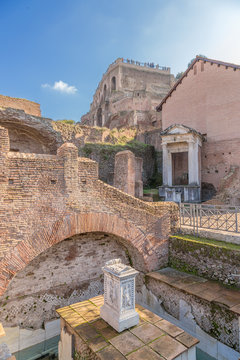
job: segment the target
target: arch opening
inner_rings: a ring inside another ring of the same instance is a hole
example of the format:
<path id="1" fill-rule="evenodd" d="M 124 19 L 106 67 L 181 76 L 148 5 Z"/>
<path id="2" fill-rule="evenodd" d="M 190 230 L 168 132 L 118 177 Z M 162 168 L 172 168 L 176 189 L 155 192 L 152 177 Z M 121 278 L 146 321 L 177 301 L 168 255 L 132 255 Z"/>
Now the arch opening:
<path id="1" fill-rule="evenodd" d="M 107 91 L 107 87 L 105 83 L 104 87 L 103 94 L 104 101 L 106 99 Z"/>
<path id="2" fill-rule="evenodd" d="M 5 327 L 19 326 L 26 328 L 31 327 L 35 329 L 40 328 L 44 322 L 55 319 L 56 317 L 55 309 L 61 307 L 84 300 L 103 293 L 103 277 L 102 268 L 106 261 L 115 258 L 121 258 L 124 263 L 135 267 L 137 263 L 143 261 L 141 254 L 133 246 L 130 242 L 118 236 L 102 232 L 91 232 L 72 236 L 54 245 L 37 256 L 23 269 L 17 273 L 10 283 L 5 293 L 0 299 L 0 317 Z"/>
<path id="3" fill-rule="evenodd" d="M 102 107 L 98 108 L 97 115 L 97 126 L 101 127 L 102 125 L 102 108 L 100 108 Z"/>
<path id="4" fill-rule="evenodd" d="M 115 91 L 116 89 L 116 78 L 114 75 L 111 80 L 111 91 Z"/>

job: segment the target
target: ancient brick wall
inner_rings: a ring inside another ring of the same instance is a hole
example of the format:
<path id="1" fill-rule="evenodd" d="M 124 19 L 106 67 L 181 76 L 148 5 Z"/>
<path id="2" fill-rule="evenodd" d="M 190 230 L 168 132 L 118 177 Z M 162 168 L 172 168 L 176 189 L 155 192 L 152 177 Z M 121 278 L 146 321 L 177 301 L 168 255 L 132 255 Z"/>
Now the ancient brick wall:
<path id="1" fill-rule="evenodd" d="M 123 151 L 118 153 L 117 153 L 115 157 L 115 162 L 114 183 L 114 187 L 115 187 L 133 196 L 135 196 L 135 171 L 136 173 L 135 164 L 135 158 L 134 154 L 130 151 Z"/>
<path id="2" fill-rule="evenodd" d="M 113 184 L 114 162 L 114 158 L 116 153 L 122 150 L 129 150 L 134 151 L 135 155 L 143 158 L 143 179 L 145 184 L 153 176 L 155 169 L 155 155 L 153 147 L 144 145 L 134 140 L 137 130 L 132 128 L 117 130 L 110 130 L 106 128 L 102 128 L 83 126 L 79 124 L 71 125 L 63 123 L 60 121 L 55 122 L 49 119 L 37 117 L 26 114 L 22 111 L 8 108 L 10 109 L 0 109 L 0 126 L 7 128 L 10 140 L 10 151 L 24 153 L 49 154 L 56 154 L 58 148 L 65 142 L 70 142 L 77 146 L 79 156 L 91 158 L 99 163 L 99 175 L 100 179 L 112 185 Z"/>
<path id="3" fill-rule="evenodd" d="M 39 104 L 25 99 L 17 98 L 13 98 L 8 96 L 0 95 L 0 107 L 14 108 L 15 109 L 23 110 L 26 112 L 25 113 L 40 117 L 41 115 L 40 105 Z"/>
<path id="4" fill-rule="evenodd" d="M 10 280 L 31 261 L 42 252 L 61 241 L 74 235 L 89 232 L 102 232 L 123 238 L 134 248 L 141 260 L 136 263 L 135 267 L 143 272 L 158 268 L 167 264 L 168 248 L 168 236 L 171 229 L 176 224 L 178 211 L 175 205 L 164 203 L 148 204 L 124 193 L 98 180 L 97 164 L 93 160 L 77 158 L 77 148 L 72 144 L 64 144 L 58 150 L 57 155 L 26 154 L 7 152 L 9 144 L 5 128 L 0 134 L 0 143 L 5 149 L 1 154 L 0 163 L 5 172 L 0 184 L 0 229 L 1 233 L 0 256 L 0 294 L 4 293 Z"/>
<path id="5" fill-rule="evenodd" d="M 27 114 L 23 111 L 10 108 L 0 108 L 0 126 L 2 126 L 8 130 L 10 141 L 10 150 L 16 152 L 28 153 L 49 154 L 56 154 L 58 147 L 63 143 L 63 139 L 59 131 L 55 130 L 53 126 L 53 122 L 49 119 L 31 115 Z"/>
<path id="6" fill-rule="evenodd" d="M 240 167 L 240 139 L 234 138 L 233 139 L 217 141 L 208 142 L 204 142 L 202 148 L 202 182 L 211 183 L 215 186 L 216 190 L 220 190 L 221 181 L 225 177 L 230 173 L 232 167 Z M 231 184 L 225 184 L 228 186 Z"/>

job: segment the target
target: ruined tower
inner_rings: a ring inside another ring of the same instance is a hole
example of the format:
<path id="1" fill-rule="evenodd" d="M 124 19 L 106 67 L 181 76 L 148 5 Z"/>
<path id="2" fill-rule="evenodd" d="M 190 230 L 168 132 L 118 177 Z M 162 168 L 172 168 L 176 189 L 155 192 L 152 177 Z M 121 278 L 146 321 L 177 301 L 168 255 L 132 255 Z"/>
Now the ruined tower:
<path id="1" fill-rule="evenodd" d="M 81 122 L 86 125 L 113 128 L 115 127 L 120 128 L 126 126 L 134 126 L 138 125 L 141 128 L 147 128 L 150 126 L 161 126 L 161 114 L 157 113 L 155 109 L 159 102 L 167 94 L 174 82 L 174 76 L 170 74 L 170 67 L 163 67 L 149 63 L 141 63 L 137 61 L 129 60 L 118 58 L 115 62 L 110 65 L 103 76 L 93 97 L 93 101 L 90 107 L 90 111 L 82 117 Z"/>

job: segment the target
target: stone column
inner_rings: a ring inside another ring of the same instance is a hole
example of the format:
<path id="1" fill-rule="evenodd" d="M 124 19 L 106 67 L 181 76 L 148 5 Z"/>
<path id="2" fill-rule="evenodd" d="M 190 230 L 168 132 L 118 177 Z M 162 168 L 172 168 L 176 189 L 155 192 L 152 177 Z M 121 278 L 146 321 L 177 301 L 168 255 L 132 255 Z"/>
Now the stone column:
<path id="1" fill-rule="evenodd" d="M 126 150 L 127 151 L 122 151 L 116 154 L 115 157 L 114 179 L 114 186 L 122 191 L 126 192 L 130 195 L 135 196 L 135 158 L 134 154 L 130 151 Z"/>
<path id="2" fill-rule="evenodd" d="M 67 192 L 71 193 L 75 191 L 78 187 L 78 150 L 76 146 L 74 144 L 70 143 L 65 143 L 59 148 L 57 152 L 57 156 L 63 159 L 64 163 L 64 178 Z"/>
<path id="3" fill-rule="evenodd" d="M 139 198 L 142 197 L 143 197 L 143 183 L 142 179 L 143 165 L 143 159 L 138 157 L 135 157 L 135 196 Z"/>
<path id="4" fill-rule="evenodd" d="M 172 186 L 172 153 L 168 150 L 167 154 L 168 162 L 167 161 L 168 165 L 167 171 L 168 175 L 168 185 L 171 186 Z"/>
<path id="5" fill-rule="evenodd" d="M 198 142 L 192 142 L 194 141 L 190 142 L 189 141 L 188 160 L 188 165 L 189 181 L 189 185 L 200 185 L 199 170 L 199 153 L 198 155 L 199 149 Z"/>
<path id="6" fill-rule="evenodd" d="M 163 185 L 168 185 L 168 159 L 167 146 L 166 144 L 162 144 L 163 158 Z"/>

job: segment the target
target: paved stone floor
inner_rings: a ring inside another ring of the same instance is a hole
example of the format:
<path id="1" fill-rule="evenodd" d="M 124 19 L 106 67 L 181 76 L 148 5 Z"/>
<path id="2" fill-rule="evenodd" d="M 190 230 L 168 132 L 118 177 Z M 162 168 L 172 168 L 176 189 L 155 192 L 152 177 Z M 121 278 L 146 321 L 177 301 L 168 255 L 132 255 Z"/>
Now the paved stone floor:
<path id="1" fill-rule="evenodd" d="M 230 310 L 239 315 L 240 315 L 240 291 L 224 287 L 224 286 L 214 281 L 208 280 L 198 276 L 196 276 L 181 272 L 171 268 L 166 268 L 161 270 L 154 272 L 148 274 L 150 277 L 163 282 L 185 292 L 211 302 L 213 301 L 228 308 Z"/>
<path id="2" fill-rule="evenodd" d="M 102 319 L 100 317 L 100 308 L 103 304 L 103 297 L 99 296 L 88 300 L 56 310 L 60 316 L 72 329 L 75 337 L 79 336 L 97 357 L 102 360 L 121 360 L 125 359 L 132 360 L 171 360 L 179 357 L 181 354 L 186 353 L 186 359 L 188 359 L 187 355 L 190 350 L 192 351 L 199 341 L 181 329 L 139 305 L 135 305 L 140 317 L 139 324 L 131 328 L 120 333 L 117 332 Z"/>

